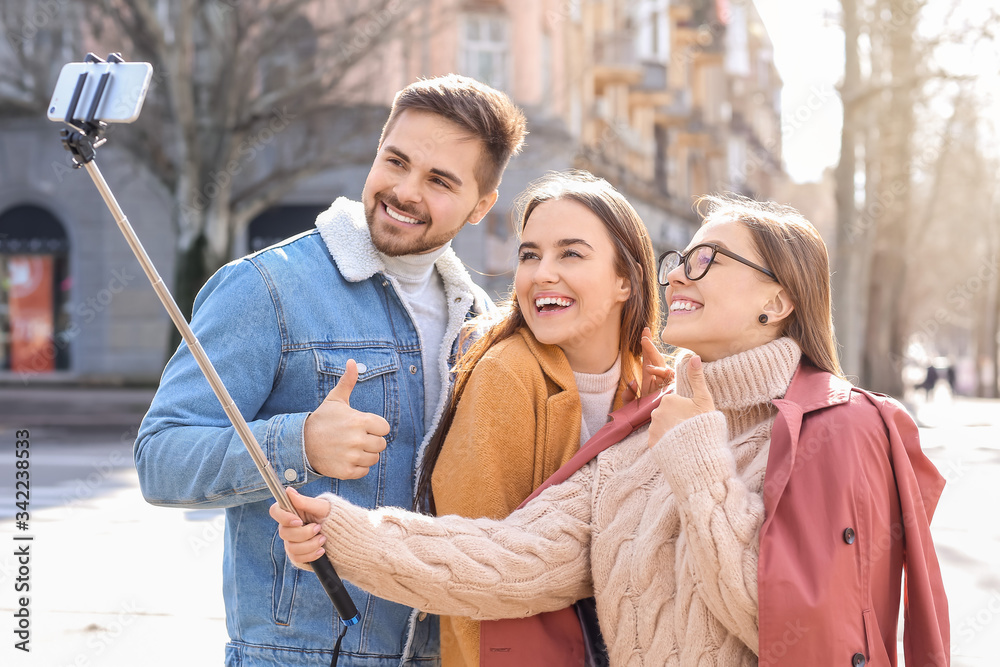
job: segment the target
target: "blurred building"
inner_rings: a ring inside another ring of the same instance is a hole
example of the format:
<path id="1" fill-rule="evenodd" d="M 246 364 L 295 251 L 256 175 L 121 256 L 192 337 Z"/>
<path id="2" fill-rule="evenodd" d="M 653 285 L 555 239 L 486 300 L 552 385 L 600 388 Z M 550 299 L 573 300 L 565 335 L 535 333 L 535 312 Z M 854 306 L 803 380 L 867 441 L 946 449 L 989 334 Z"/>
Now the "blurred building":
<path id="1" fill-rule="evenodd" d="M 419 77 L 461 72 L 507 91 L 527 113 L 530 133 L 524 152 L 513 160 L 504 177 L 497 206 L 480 225 L 463 230 L 453 244 L 477 281 L 495 295 L 503 295 L 512 281 L 516 245 L 511 218 L 515 197 L 529 182 L 550 170 L 584 168 L 608 179 L 626 195 L 646 222 L 658 251 L 686 244 L 698 226 L 693 199 L 706 192 L 729 191 L 760 197 L 775 197 L 781 182 L 780 79 L 773 65 L 772 47 L 754 6 L 743 0 L 453 0 L 433 0 L 417 5 L 395 37 L 352 66 L 353 100 L 357 113 L 379 118 L 365 135 L 348 137 L 368 156 L 304 180 L 278 205 L 254 219 L 234 243 L 234 258 L 311 227 L 317 213 L 339 195 L 358 199 L 393 93 Z M 0 380 L 17 381 L 38 377 L 76 381 L 154 380 L 162 368 L 170 324 L 87 177 L 70 171 L 53 123 L 26 120 L 0 130 Z M 129 184 L 116 193 L 168 284 L 172 284 L 174 235 L 169 197 L 136 165 L 110 147 L 102 152 L 102 162 Z M 308 12 L 299 17 L 303 40 L 289 49 L 286 59 L 262 64 L 269 76 L 281 76 L 316 47 Z M 262 151 L 242 177 L 267 169 L 267 151 Z"/>
<path id="2" fill-rule="evenodd" d="M 782 179 L 780 123 L 780 79 L 773 64 L 773 50 L 758 13 L 750 2 L 719 0 L 611 0 L 582 3 L 568 26 L 570 51 L 585 56 L 569 58 L 571 80 L 578 82 L 567 123 L 580 145 L 577 164 L 609 179 L 628 196 L 639 211 L 658 245 L 683 248 L 693 232 L 692 203 L 697 196 L 711 192 L 731 192 L 768 198 Z"/>

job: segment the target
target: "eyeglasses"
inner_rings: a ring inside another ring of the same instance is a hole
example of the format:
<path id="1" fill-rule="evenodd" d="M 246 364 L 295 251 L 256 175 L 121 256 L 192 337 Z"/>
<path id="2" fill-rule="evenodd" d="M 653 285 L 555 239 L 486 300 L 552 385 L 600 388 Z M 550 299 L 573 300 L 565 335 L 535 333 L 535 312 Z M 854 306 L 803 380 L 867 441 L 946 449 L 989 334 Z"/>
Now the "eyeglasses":
<path id="1" fill-rule="evenodd" d="M 762 272 L 776 281 L 776 277 L 771 271 L 713 243 L 705 243 L 694 246 L 687 253 L 683 254 L 675 250 L 665 252 L 658 259 L 658 283 L 664 286 L 670 284 L 667 275 L 683 263 L 684 267 L 684 273 L 688 280 L 695 281 L 704 278 L 715 259 L 717 254 L 721 254 Z"/>

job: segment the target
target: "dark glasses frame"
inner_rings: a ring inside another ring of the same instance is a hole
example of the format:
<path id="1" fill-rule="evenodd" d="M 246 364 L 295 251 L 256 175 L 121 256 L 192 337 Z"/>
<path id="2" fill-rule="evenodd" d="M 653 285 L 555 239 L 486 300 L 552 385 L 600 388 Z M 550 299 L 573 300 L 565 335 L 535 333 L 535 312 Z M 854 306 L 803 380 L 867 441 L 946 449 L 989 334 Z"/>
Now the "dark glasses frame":
<path id="1" fill-rule="evenodd" d="M 665 276 L 677 266 L 683 266 L 685 275 L 688 280 L 695 281 L 704 278 L 715 261 L 716 255 L 721 254 L 762 272 L 777 282 L 775 274 L 769 270 L 714 243 L 703 243 L 692 247 L 686 254 L 675 250 L 666 251 L 659 256 L 657 263 L 657 273 L 658 283 L 663 287 L 670 283 Z M 713 251 L 712 255 L 703 272 L 696 277 L 691 275 L 691 270 L 688 260 L 697 249 L 707 247 Z M 677 257 L 677 264 L 664 273 L 665 261 L 673 255 Z"/>

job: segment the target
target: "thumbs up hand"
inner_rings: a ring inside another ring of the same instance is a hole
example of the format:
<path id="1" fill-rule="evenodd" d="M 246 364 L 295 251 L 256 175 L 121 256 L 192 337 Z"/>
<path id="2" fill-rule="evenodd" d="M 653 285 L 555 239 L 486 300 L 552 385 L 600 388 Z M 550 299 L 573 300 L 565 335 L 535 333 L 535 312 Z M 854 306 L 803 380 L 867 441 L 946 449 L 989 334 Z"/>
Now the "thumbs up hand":
<path id="1" fill-rule="evenodd" d="M 715 410 L 714 401 L 710 393 L 706 382 L 701 357 L 696 355 L 690 359 L 686 369 L 688 381 L 692 389 L 693 397 L 689 398 L 674 394 L 670 394 L 663 396 L 657 408 L 653 411 L 649 431 L 649 447 L 654 446 L 668 431 L 684 421 L 701 414 Z"/>
<path id="2" fill-rule="evenodd" d="M 306 419 L 304 429 L 304 443 L 306 456 L 311 467 L 322 475 L 339 479 L 357 479 L 367 474 L 370 467 L 378 462 L 380 452 L 386 448 L 385 436 L 390 432 L 389 423 L 381 416 L 356 410 L 350 406 L 350 396 L 358 380 L 357 366 L 354 360 L 348 360 L 343 377 L 321 404 Z"/>

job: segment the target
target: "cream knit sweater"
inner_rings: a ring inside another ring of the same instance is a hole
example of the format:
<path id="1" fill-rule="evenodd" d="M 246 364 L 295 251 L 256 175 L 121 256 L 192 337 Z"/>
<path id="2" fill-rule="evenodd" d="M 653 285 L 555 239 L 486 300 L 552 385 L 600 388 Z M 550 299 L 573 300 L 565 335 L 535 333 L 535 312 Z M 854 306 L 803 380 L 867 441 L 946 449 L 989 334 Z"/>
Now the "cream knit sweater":
<path id="1" fill-rule="evenodd" d="M 484 619 L 525 616 L 564 607 L 594 593 L 612 665 L 740 666 L 757 664 L 757 585 L 758 532 L 764 520 L 762 492 L 770 432 L 775 412 L 770 399 L 782 397 L 800 360 L 801 351 L 790 339 L 780 340 L 703 366 L 717 410 L 680 423 L 650 449 L 645 428 L 612 447 L 561 485 L 553 486 L 504 521 L 424 516 L 391 507 L 367 511 L 327 493 L 332 510 L 323 525 L 326 551 L 342 577 L 377 595 L 430 612 Z M 685 356 L 678 361 L 678 394 L 689 396 Z"/>

